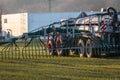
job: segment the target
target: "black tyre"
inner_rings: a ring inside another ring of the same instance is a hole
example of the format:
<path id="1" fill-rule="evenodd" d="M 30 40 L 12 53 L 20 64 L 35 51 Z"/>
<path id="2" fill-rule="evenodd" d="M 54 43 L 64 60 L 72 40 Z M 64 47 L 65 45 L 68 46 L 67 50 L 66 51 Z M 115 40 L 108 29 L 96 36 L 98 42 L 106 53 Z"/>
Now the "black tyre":
<path id="1" fill-rule="evenodd" d="M 84 42 L 81 38 L 78 42 L 77 47 L 78 45 L 78 49 L 77 49 L 80 56 L 81 57 L 85 56 L 84 55 Z"/>
<path id="2" fill-rule="evenodd" d="M 49 55 L 53 55 L 53 47 L 51 39 L 47 44 L 48 52 L 49 50 Z"/>
<path id="3" fill-rule="evenodd" d="M 89 58 L 93 56 L 92 53 L 92 43 L 90 39 L 88 39 L 86 43 L 86 56 Z"/>

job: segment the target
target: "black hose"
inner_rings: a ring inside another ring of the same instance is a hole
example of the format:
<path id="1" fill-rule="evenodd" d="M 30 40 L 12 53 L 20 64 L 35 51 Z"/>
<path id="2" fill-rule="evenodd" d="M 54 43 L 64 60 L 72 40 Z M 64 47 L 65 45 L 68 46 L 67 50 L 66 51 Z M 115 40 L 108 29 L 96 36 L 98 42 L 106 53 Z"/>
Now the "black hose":
<path id="1" fill-rule="evenodd" d="M 114 22 L 117 22 L 118 20 L 117 15 L 118 17 L 117 12 L 113 7 L 109 7 L 108 6 L 107 11 L 112 18 Z"/>
<path id="2" fill-rule="evenodd" d="M 113 29 L 115 32 L 118 26 L 116 25 L 118 21 L 118 15 L 116 10 L 112 7 L 108 7 L 107 10 L 108 14 L 112 17 L 112 23 Z"/>

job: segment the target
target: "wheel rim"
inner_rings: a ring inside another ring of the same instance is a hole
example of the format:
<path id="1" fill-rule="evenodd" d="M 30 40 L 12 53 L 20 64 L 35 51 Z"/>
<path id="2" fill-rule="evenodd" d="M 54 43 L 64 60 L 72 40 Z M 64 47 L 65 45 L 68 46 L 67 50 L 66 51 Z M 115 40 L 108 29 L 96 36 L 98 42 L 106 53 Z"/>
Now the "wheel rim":
<path id="1" fill-rule="evenodd" d="M 56 39 L 56 49 L 57 47 L 56 51 L 59 57 L 60 56 L 62 55 L 62 40 L 60 36 L 57 36 Z M 58 39 L 57 40 L 57 38 L 58 38 Z"/>
<path id="2" fill-rule="evenodd" d="M 50 40 L 47 45 L 49 53 L 51 56 L 53 53 L 53 49 L 52 51 L 53 47 L 51 40 Z"/>
<path id="3" fill-rule="evenodd" d="M 78 50 L 78 51 L 80 55 L 80 57 L 83 57 L 84 53 L 84 44 L 83 40 L 80 39 L 78 42 L 78 47 L 80 47 Z"/>
<path id="4" fill-rule="evenodd" d="M 92 49 L 91 42 L 88 38 L 88 42 L 87 40 L 86 45 L 87 49 L 86 47 L 86 53 L 87 57 L 91 57 L 92 55 Z"/>

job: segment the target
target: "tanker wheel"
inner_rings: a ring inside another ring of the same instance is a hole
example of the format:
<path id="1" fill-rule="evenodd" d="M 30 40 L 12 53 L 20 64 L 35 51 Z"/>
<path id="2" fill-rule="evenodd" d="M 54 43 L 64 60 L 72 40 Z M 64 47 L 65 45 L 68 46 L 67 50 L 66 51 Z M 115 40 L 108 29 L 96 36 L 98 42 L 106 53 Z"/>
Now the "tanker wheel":
<path id="1" fill-rule="evenodd" d="M 96 47 L 95 49 L 95 46 L 92 50 L 92 56 L 95 57 L 100 57 L 100 51 L 101 53 L 100 48 L 98 48 Z"/>
<path id="2" fill-rule="evenodd" d="M 62 37 L 59 32 L 58 32 L 55 39 L 56 49 L 56 51 L 59 57 L 60 56 L 62 55 Z"/>
<path id="3" fill-rule="evenodd" d="M 62 44 L 56 44 L 56 51 L 59 57 L 60 56 L 62 55 Z"/>
<path id="4" fill-rule="evenodd" d="M 50 40 L 47 45 L 48 51 L 49 51 L 49 55 L 53 55 L 53 48 L 52 41 Z"/>
<path id="5" fill-rule="evenodd" d="M 86 43 L 86 56 L 89 57 L 87 58 L 92 57 L 92 43 L 90 39 L 88 39 Z"/>
<path id="6" fill-rule="evenodd" d="M 81 38 L 78 42 L 77 46 L 79 47 L 78 52 L 81 58 L 82 57 L 84 56 L 84 42 Z"/>
<path id="7" fill-rule="evenodd" d="M 96 53 L 95 57 L 101 57 L 101 48 L 96 48 Z"/>

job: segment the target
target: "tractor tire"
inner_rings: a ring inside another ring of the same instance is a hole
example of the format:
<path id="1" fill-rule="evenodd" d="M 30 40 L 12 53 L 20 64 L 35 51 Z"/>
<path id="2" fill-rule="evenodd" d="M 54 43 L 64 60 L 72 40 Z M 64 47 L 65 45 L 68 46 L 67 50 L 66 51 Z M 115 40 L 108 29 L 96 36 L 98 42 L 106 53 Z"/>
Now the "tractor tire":
<path id="1" fill-rule="evenodd" d="M 89 58 L 93 56 L 92 51 L 92 43 L 90 39 L 88 39 L 86 43 L 86 56 Z"/>
<path id="2" fill-rule="evenodd" d="M 78 45 L 79 49 L 77 49 L 80 56 L 80 58 L 84 56 L 84 41 L 81 39 L 80 39 L 77 44 L 77 47 Z"/>

